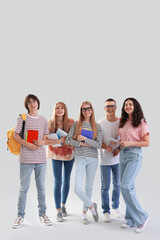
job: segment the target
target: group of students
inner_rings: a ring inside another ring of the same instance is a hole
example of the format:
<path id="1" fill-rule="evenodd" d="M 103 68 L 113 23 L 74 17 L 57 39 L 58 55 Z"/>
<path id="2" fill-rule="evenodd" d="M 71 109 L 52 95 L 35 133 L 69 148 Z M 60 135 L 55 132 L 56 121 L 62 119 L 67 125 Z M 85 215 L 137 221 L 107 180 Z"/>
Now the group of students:
<path id="1" fill-rule="evenodd" d="M 21 115 L 18 118 L 15 129 L 15 138 L 21 145 L 19 163 L 20 161 L 20 183 L 17 218 L 12 225 L 13 229 L 21 227 L 24 221 L 27 193 L 29 188 L 31 175 L 34 169 L 38 198 L 39 220 L 45 225 L 52 225 L 52 223 L 46 214 L 45 191 L 46 157 L 46 153 L 44 145 L 48 145 L 47 152 L 47 157 L 52 159 L 52 164 L 54 179 L 54 193 L 55 205 L 57 212 L 56 218 L 58 222 L 63 222 L 63 217 L 67 217 L 66 204 L 70 186 L 70 177 L 73 166 L 75 163 L 74 191 L 83 202 L 82 221 L 86 226 L 89 222 L 87 216 L 87 210 L 91 211 L 94 221 L 98 222 L 99 216 L 97 210 L 97 204 L 91 201 L 93 185 L 96 172 L 98 165 L 98 149 L 100 153 L 101 191 L 102 208 L 105 222 L 110 222 L 110 209 L 109 192 L 112 174 L 113 189 L 112 196 L 112 213 L 117 217 L 121 219 L 122 215 L 119 210 L 120 189 L 126 205 L 125 222 L 121 224 L 121 228 L 134 228 L 137 233 L 143 231 L 149 219 L 148 213 L 143 210 L 137 199 L 135 191 L 135 179 L 140 169 L 142 161 L 142 152 L 141 147 L 145 147 L 149 146 L 149 133 L 147 124 L 141 107 L 138 101 L 134 98 L 128 98 L 124 101 L 121 112 L 121 118 L 116 117 L 116 101 L 110 98 L 106 100 L 104 105 L 105 117 L 96 124 L 94 110 L 92 104 L 87 101 L 82 102 L 79 113 L 79 118 L 76 122 L 68 117 L 67 106 L 62 102 L 58 102 L 54 107 L 52 119 L 48 121 L 43 117 L 37 114 L 40 107 L 40 102 L 37 96 L 30 94 L 25 98 L 24 105 L 28 112 L 24 132 L 24 137 L 29 130 L 38 130 L 38 140 L 35 140 L 31 143 L 27 142 L 25 138 L 20 137 L 23 121 Z M 60 128 L 66 132 L 68 136 L 55 140 L 47 138 L 49 133 L 54 133 Z M 81 135 L 81 129 L 89 129 L 93 131 L 93 136 L 90 138 Z M 61 146 L 53 146 L 61 142 Z M 85 177 L 85 186 L 83 190 L 83 183 Z"/>

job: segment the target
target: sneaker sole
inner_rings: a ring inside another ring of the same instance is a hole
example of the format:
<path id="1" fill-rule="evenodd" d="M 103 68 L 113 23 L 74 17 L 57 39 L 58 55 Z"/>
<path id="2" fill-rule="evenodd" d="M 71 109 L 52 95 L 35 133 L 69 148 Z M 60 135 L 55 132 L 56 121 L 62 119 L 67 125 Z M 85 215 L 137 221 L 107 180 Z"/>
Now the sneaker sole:
<path id="1" fill-rule="evenodd" d="M 63 219 L 56 219 L 58 223 L 59 222 L 63 222 Z"/>
<path id="2" fill-rule="evenodd" d="M 50 226 L 54 224 L 51 223 L 44 223 L 45 226 Z"/>
<path id="3" fill-rule="evenodd" d="M 13 230 L 14 229 L 17 229 L 21 227 L 22 225 L 23 227 L 23 222 L 21 225 L 14 226 L 12 225 Z"/>
<path id="4" fill-rule="evenodd" d="M 121 228 L 126 229 L 135 229 L 135 227 L 133 226 L 127 225 L 123 225 L 123 222 L 120 226 Z"/>
<path id="5" fill-rule="evenodd" d="M 43 222 L 40 220 L 39 222 L 44 225 L 46 226 L 50 226 L 54 224 L 52 222 L 48 223 Z"/>

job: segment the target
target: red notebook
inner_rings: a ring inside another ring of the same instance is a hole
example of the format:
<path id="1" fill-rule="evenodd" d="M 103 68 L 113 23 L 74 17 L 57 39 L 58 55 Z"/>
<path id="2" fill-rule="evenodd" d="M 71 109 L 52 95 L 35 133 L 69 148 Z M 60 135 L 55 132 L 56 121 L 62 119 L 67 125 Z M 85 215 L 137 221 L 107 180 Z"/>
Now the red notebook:
<path id="1" fill-rule="evenodd" d="M 33 143 L 33 140 L 38 140 L 38 130 L 28 130 L 27 141 L 28 142 Z"/>

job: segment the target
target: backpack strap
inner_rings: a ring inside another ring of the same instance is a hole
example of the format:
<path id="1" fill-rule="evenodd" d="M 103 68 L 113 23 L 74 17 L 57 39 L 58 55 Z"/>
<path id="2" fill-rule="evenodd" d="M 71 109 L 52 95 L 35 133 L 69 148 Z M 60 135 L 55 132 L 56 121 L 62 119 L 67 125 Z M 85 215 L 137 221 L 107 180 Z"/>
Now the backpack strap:
<path id="1" fill-rule="evenodd" d="M 20 114 L 22 117 L 23 121 L 27 120 L 26 119 L 26 114 Z"/>
<path id="2" fill-rule="evenodd" d="M 21 137 L 24 138 L 24 135 L 23 137 L 24 133 L 24 130 L 26 117 L 26 114 L 20 114 L 22 117 L 23 121 L 22 128 Z"/>

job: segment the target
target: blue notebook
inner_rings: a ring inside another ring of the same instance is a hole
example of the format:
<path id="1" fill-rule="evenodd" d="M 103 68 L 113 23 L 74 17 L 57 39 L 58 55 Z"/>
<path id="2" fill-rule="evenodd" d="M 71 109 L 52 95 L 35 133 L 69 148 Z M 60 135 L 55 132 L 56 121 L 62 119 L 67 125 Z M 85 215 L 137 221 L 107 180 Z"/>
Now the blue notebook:
<path id="1" fill-rule="evenodd" d="M 93 131 L 90 129 L 81 129 L 80 132 L 81 135 L 86 137 L 90 139 L 92 139 L 93 135 Z"/>

